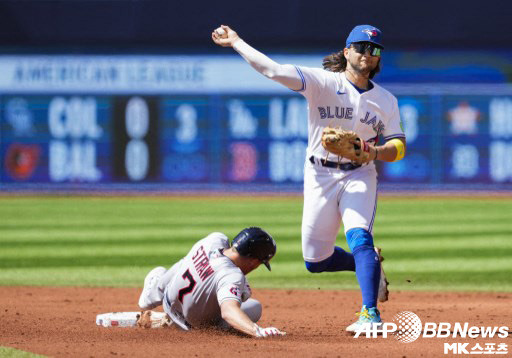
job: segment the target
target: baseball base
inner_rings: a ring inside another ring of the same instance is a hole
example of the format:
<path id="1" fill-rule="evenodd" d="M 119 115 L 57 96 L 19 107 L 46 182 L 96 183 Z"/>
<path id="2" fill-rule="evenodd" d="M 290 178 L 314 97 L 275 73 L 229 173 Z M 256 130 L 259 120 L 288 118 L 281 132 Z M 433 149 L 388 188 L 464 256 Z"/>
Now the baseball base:
<path id="1" fill-rule="evenodd" d="M 96 317 L 96 324 L 100 326 L 107 327 L 137 327 L 137 321 L 140 316 L 140 312 L 109 312 L 111 313 L 98 314 Z M 158 328 L 169 325 L 166 313 L 162 312 L 151 311 L 151 328 Z"/>

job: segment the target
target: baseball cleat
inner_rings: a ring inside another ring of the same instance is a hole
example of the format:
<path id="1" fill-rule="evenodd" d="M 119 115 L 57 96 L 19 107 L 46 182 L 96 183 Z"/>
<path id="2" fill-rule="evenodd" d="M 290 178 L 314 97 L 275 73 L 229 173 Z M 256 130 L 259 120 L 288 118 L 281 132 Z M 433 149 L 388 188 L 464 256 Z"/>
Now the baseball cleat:
<path id="1" fill-rule="evenodd" d="M 381 248 L 376 247 L 374 248 L 378 256 L 381 263 L 380 265 L 381 271 L 379 283 L 378 294 L 378 301 L 381 302 L 385 302 L 387 301 L 389 296 L 389 292 L 388 287 L 389 283 L 386 276 L 384 271 L 383 268 L 382 262 L 384 259 L 381 254 Z"/>
<path id="2" fill-rule="evenodd" d="M 139 301 L 139 307 L 143 310 L 150 310 L 161 305 L 162 304 L 163 294 L 158 288 L 158 284 L 161 277 L 166 273 L 167 269 L 161 266 L 155 268 L 149 272 L 144 281 L 144 287 L 140 296 Z"/>
<path id="3" fill-rule="evenodd" d="M 382 324 L 382 320 L 381 319 L 379 310 L 375 307 L 367 308 L 363 305 L 361 312 L 357 312 L 356 315 L 359 316 L 358 320 L 347 327 L 346 331 L 351 333 L 355 333 L 361 329 L 371 323 L 371 329 L 377 329 L 381 328 Z"/>

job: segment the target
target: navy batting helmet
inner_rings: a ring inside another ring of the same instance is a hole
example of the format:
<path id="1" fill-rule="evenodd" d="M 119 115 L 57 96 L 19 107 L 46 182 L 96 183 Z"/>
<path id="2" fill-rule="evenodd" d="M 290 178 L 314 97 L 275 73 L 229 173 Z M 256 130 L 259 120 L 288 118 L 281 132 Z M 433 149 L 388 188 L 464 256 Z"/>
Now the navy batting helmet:
<path id="1" fill-rule="evenodd" d="M 236 249 L 238 253 L 242 256 L 252 257 L 257 259 L 264 263 L 268 270 L 272 270 L 268 261 L 276 254 L 276 244 L 273 237 L 259 227 L 250 227 L 241 231 L 232 241 L 232 247 Z"/>

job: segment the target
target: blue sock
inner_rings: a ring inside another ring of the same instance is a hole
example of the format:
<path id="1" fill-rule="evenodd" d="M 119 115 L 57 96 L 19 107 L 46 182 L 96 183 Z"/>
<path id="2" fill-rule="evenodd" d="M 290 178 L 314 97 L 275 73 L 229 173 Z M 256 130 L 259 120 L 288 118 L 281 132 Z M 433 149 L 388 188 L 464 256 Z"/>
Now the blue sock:
<path id="1" fill-rule="evenodd" d="M 378 290 L 380 277 L 380 264 L 378 256 L 373 247 L 368 245 L 363 245 L 355 248 L 353 252 L 356 268 L 356 274 L 360 287 L 362 295 L 363 303 L 367 308 L 376 307 L 377 305 Z"/>
<path id="2" fill-rule="evenodd" d="M 334 249 L 334 253 L 328 258 L 322 261 L 313 263 L 305 261 L 306 267 L 309 271 L 313 273 L 326 272 L 349 271 L 355 271 L 355 265 L 354 256 L 350 253 L 346 251 L 341 248 L 336 246 Z"/>
<path id="3" fill-rule="evenodd" d="M 380 262 L 377 254 L 374 250 L 372 235 L 368 231 L 361 228 L 356 228 L 348 231 L 346 234 L 347 241 L 354 257 L 356 274 L 360 287 L 362 295 L 363 303 L 367 308 L 376 307 L 377 305 L 378 290 L 380 277 Z"/>
<path id="4" fill-rule="evenodd" d="M 350 253 L 344 250 L 340 247 L 335 246 L 333 255 L 329 258 L 331 259 L 325 271 L 329 272 L 344 271 L 355 271 L 355 263 L 354 256 Z"/>

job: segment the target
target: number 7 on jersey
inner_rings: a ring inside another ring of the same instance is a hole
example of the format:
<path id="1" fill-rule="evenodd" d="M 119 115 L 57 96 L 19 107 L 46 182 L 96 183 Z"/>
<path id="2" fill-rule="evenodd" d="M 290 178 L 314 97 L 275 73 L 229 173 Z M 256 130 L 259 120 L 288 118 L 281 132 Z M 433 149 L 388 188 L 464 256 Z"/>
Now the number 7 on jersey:
<path id="1" fill-rule="evenodd" d="M 183 300 L 184 296 L 192 292 L 196 284 L 196 282 L 189 270 L 187 269 L 183 275 L 182 274 L 182 278 L 189 280 L 189 285 L 179 290 L 178 298 L 181 303 L 183 303 Z"/>

